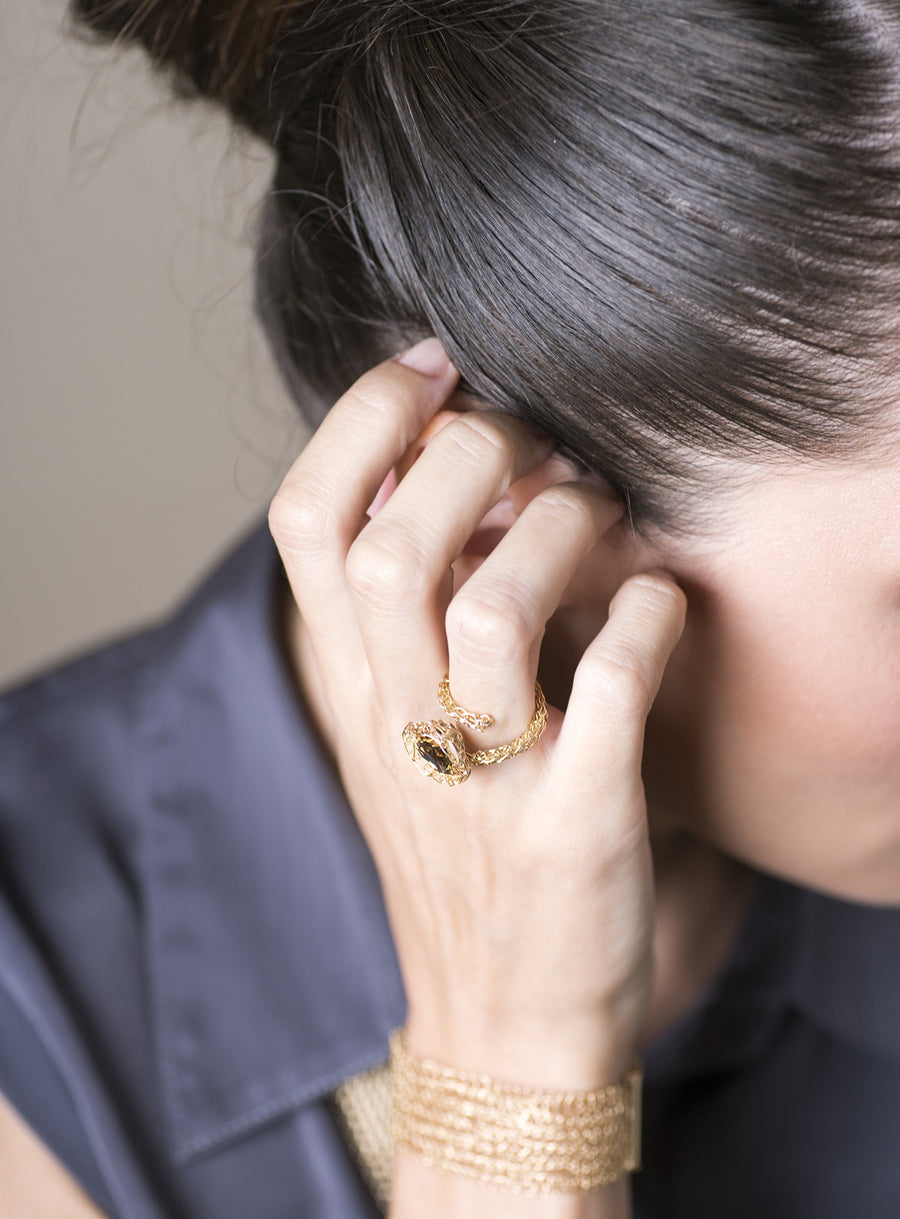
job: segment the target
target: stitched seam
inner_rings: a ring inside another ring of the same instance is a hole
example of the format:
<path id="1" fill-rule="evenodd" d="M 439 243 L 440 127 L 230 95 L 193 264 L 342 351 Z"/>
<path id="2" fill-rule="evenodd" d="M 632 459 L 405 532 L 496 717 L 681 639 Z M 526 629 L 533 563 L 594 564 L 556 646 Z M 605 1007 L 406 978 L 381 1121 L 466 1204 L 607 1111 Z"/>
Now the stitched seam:
<path id="1" fill-rule="evenodd" d="M 350 1063 L 347 1067 L 329 1072 L 308 1083 L 296 1088 L 245 1113 L 195 1138 L 178 1142 L 175 1149 L 176 1159 L 182 1163 L 193 1156 L 241 1133 L 248 1128 L 323 1096 L 334 1090 L 347 1078 L 387 1060 L 387 1042 L 382 1050 L 364 1055 Z"/>

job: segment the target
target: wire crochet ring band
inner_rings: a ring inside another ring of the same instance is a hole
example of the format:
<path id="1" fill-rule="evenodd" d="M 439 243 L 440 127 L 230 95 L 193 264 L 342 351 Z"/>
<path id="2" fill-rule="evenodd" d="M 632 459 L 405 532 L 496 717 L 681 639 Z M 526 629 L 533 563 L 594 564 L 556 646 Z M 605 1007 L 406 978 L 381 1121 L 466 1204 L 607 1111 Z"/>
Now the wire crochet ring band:
<path id="1" fill-rule="evenodd" d="M 455 702 L 450 691 L 449 675 L 445 675 L 441 680 L 438 691 L 438 699 L 443 709 L 456 721 L 479 732 L 485 731 L 494 721 L 493 715 L 485 714 L 479 714 L 468 711 Z"/>
<path id="2" fill-rule="evenodd" d="M 456 726 L 444 720 L 409 722 L 403 730 L 403 741 L 409 756 L 423 774 L 441 783 L 455 785 L 468 779 L 473 766 L 491 765 L 526 751 L 539 739 L 546 727 L 548 715 L 546 701 L 540 686 L 536 682 L 534 712 L 525 730 L 511 742 L 488 749 L 469 751 L 462 733 Z M 439 688 L 439 702 L 456 719 L 481 731 L 478 725 L 493 722 L 492 717 L 477 715 L 467 711 L 454 702 L 450 694 L 448 678 L 444 677 Z"/>

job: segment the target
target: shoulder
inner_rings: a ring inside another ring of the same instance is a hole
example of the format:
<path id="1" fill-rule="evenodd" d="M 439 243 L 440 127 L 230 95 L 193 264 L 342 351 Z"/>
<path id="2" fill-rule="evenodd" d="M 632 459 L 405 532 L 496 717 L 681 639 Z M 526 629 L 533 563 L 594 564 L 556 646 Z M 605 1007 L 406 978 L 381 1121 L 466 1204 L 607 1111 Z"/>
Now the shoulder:
<path id="1" fill-rule="evenodd" d="M 124 774 L 135 746 L 135 725 L 139 718 L 148 676 L 159 650 L 158 632 L 152 630 L 135 638 L 110 646 L 25 683 L 0 697 L 0 824 L 9 819 L 17 806 L 49 808 L 53 797 L 64 794 L 69 805 Z"/>
<path id="2" fill-rule="evenodd" d="M 16 811 L 39 810 L 43 819 L 62 804 L 68 813 L 84 805 L 97 810 L 109 804 L 124 812 L 164 710 L 183 685 L 194 661 L 209 668 L 209 685 L 225 689 L 231 680 L 231 667 L 222 661 L 222 653 L 234 652 L 252 631 L 267 637 L 255 645 L 271 647 L 270 626 L 273 579 L 277 569 L 273 546 L 261 527 L 240 544 L 167 620 L 66 663 L 0 694 L 0 833 L 15 819 Z"/>

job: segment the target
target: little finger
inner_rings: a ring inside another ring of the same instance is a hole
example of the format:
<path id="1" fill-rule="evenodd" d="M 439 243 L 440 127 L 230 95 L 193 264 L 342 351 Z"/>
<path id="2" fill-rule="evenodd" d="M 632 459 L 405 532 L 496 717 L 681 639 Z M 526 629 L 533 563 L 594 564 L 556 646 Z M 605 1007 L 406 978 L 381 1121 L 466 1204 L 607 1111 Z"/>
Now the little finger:
<path id="1" fill-rule="evenodd" d="M 643 813 L 641 769 L 645 724 L 669 658 L 683 631 L 687 602 L 681 589 L 666 574 L 644 573 L 633 576 L 622 585 L 611 602 L 608 621 L 584 653 L 575 672 L 572 691 L 552 762 L 565 775 L 570 791 L 596 804 L 598 793 L 605 791 L 609 798 L 604 805 L 605 828 L 614 835 L 631 827 L 618 823 L 616 807 L 627 820 Z M 615 799 L 618 794 L 633 798 L 622 802 Z"/>

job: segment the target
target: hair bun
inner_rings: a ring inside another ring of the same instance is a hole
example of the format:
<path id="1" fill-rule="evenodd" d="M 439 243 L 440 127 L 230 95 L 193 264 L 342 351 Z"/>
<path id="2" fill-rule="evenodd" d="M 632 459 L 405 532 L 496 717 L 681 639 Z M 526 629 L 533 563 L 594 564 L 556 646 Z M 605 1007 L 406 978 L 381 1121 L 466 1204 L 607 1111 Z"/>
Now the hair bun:
<path id="1" fill-rule="evenodd" d="M 280 31 L 301 6 L 280 0 L 71 0 L 71 10 L 76 21 L 98 34 L 121 41 L 136 42 L 147 50 L 155 64 L 171 71 L 178 92 L 187 96 L 204 96 L 225 106 L 236 118 L 266 138 L 271 138 L 265 107 L 260 105 L 259 96 L 267 68 L 276 52 Z"/>

